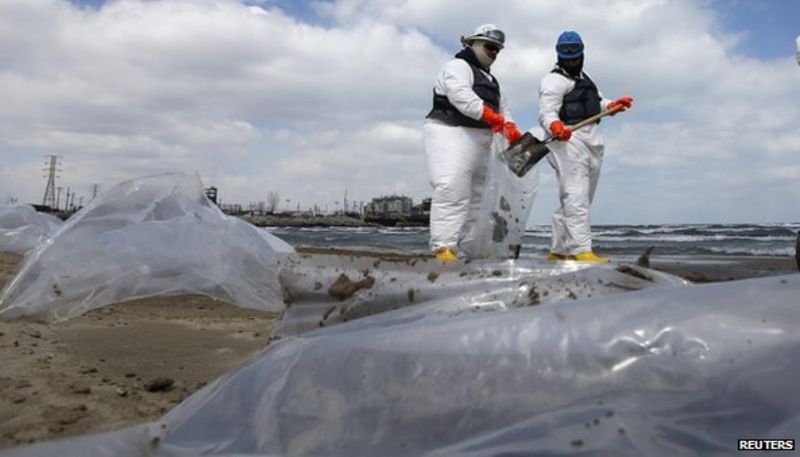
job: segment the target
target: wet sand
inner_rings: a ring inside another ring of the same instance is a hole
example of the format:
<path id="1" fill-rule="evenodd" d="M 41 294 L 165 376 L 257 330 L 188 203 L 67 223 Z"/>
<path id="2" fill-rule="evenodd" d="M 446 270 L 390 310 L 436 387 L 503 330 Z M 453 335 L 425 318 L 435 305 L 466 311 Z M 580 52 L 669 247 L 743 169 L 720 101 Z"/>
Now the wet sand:
<path id="1" fill-rule="evenodd" d="M 113 305 L 61 323 L 47 324 L 26 321 L 0 322 L 0 449 L 38 441 L 116 429 L 157 419 L 195 390 L 260 353 L 266 346 L 277 314 L 240 308 L 201 296 L 185 295 L 137 300 Z M 698 258 L 651 258 L 651 267 L 698 282 L 706 282 L 797 273 L 795 258 L 757 257 Z M 21 259 L 18 255 L 0 253 L 0 287 L 11 279 Z M 298 250 L 307 254 L 378 255 L 374 253 L 313 248 Z M 402 252 L 378 256 L 403 257 Z"/>

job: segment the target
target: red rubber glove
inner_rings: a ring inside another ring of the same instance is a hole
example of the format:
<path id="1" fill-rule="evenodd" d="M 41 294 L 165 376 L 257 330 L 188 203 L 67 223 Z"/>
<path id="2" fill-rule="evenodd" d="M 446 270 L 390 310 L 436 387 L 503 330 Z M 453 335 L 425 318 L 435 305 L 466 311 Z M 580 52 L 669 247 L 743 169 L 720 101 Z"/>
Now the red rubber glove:
<path id="1" fill-rule="evenodd" d="M 506 122 L 504 125 L 503 132 L 505 137 L 511 145 L 515 143 L 523 136 L 516 126 L 513 122 Z"/>
<path id="2" fill-rule="evenodd" d="M 484 104 L 481 120 L 487 123 L 491 126 L 492 132 L 495 133 L 502 131 L 504 126 L 506 122 L 504 117 L 496 112 L 491 108 L 488 105 Z"/>
<path id="3" fill-rule="evenodd" d="M 629 96 L 623 96 L 607 105 L 607 109 L 611 110 L 619 106 L 622 106 L 617 111 L 617 113 L 626 111 L 627 109 L 631 107 L 633 102 L 633 98 Z"/>
<path id="4" fill-rule="evenodd" d="M 550 124 L 549 128 L 555 138 L 560 141 L 568 141 L 572 135 L 572 131 L 567 127 L 560 120 L 556 120 Z"/>

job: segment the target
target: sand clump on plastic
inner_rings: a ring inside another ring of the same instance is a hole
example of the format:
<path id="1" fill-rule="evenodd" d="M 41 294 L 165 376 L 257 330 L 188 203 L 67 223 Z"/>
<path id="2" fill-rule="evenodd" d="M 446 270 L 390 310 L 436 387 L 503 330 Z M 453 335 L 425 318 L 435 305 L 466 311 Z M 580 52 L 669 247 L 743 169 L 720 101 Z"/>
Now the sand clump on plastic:
<path id="1" fill-rule="evenodd" d="M 265 348 L 277 313 L 237 307 L 199 295 L 182 295 L 134 300 L 98 309 L 64 322 L 45 324 L 23 320 L 0 323 L 0 441 L 0 449 L 43 440 L 111 430 L 157 419 L 197 389 L 243 363 Z M 0 288 L 11 279 L 22 257 L 16 254 L 0 253 Z"/>

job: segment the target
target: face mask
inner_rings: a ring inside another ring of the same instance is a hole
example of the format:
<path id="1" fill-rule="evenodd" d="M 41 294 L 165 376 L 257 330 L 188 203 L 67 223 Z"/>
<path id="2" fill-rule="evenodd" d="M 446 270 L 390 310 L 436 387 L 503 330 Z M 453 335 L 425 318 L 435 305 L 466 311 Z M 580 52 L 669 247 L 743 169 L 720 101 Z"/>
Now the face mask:
<path id="1" fill-rule="evenodd" d="M 484 46 L 484 42 L 479 40 L 475 40 L 470 46 L 473 50 L 480 64 L 484 69 L 488 70 L 491 66 L 495 59 L 497 55 L 496 53 L 493 53 L 494 57 L 490 56 Z"/>
<path id="2" fill-rule="evenodd" d="M 572 76 L 579 76 L 582 70 L 584 60 L 583 56 L 579 56 L 581 57 L 570 59 L 566 59 L 558 58 L 558 66 Z"/>

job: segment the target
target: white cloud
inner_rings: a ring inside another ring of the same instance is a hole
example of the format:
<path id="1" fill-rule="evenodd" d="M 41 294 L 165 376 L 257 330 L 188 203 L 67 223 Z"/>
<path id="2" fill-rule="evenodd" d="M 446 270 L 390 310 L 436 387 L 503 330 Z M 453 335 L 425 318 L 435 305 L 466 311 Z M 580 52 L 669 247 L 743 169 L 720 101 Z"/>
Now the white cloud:
<path id="1" fill-rule="evenodd" d="M 347 192 L 350 200 L 365 200 L 386 193 L 404 193 L 419 199 L 430 193 L 420 128 L 430 105 L 432 80 L 440 67 L 458 48 L 458 36 L 469 34 L 479 23 L 494 22 L 507 32 L 508 44 L 494 68 L 521 128 L 535 125 L 538 82 L 553 64 L 553 41 L 563 29 L 578 29 L 587 43 L 587 69 L 607 96 L 634 95 L 634 110 L 603 122 L 608 147 L 594 221 L 627 223 L 714 220 L 772 221 L 797 219 L 796 158 L 800 148 L 797 66 L 792 59 L 757 60 L 735 53 L 740 34 L 721 34 L 717 14 L 706 2 L 685 0 L 533 1 L 499 0 L 488 10 L 483 2 L 411 0 L 397 1 L 343 0 L 310 4 L 323 20 L 309 22 L 287 15 L 269 0 L 252 7 L 233 0 L 110 1 L 98 10 L 77 8 L 62 0 L 5 0 L 0 9 L 0 201 L 12 196 L 36 203 L 46 184 L 41 171 L 44 154 L 63 155 L 62 183 L 86 193 L 91 182 L 109 186 L 120 180 L 166 170 L 197 171 L 207 184 L 218 186 L 224 202 L 262 201 L 273 188 L 296 204 L 330 206 Z M 555 200 L 553 175 L 543 166 L 543 189 L 532 220 L 546 223 Z M 726 195 L 737 195 L 737 209 L 725 208 L 718 202 Z"/>

